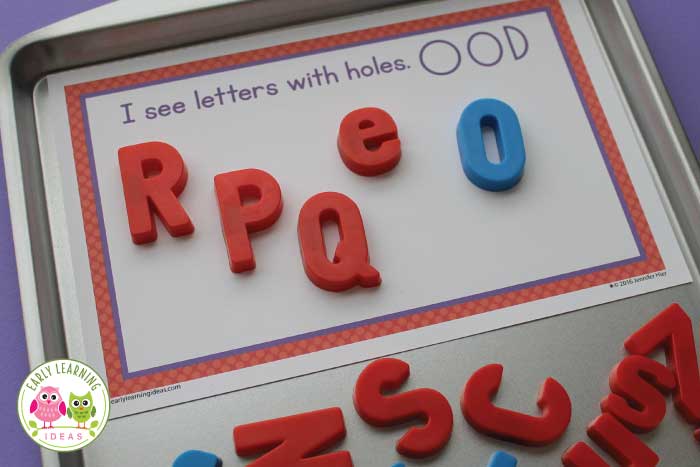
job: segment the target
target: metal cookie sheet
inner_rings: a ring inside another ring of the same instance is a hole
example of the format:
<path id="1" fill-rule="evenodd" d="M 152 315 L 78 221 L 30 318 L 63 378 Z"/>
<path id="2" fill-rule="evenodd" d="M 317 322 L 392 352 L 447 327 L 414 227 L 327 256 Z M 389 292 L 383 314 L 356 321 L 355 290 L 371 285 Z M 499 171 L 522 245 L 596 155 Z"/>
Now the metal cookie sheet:
<path id="1" fill-rule="evenodd" d="M 693 276 L 693 283 L 598 306 L 582 311 L 403 353 L 399 356 L 410 363 L 413 376 L 405 388 L 428 386 L 445 393 L 455 410 L 455 430 L 448 448 L 428 465 L 485 465 L 490 453 L 499 448 L 517 455 L 521 465 L 560 465 L 559 457 L 566 448 L 585 437 L 585 425 L 599 413 L 598 402 L 607 392 L 607 373 L 622 356 L 622 340 L 671 302 L 679 302 L 697 323 L 700 319 L 697 263 L 700 259 L 700 209 L 699 170 L 625 1 L 586 3 L 592 28 L 598 35 L 639 130 L 639 139 L 648 150 L 647 160 Z M 25 321 L 31 364 L 67 355 L 71 344 L 72 315 L 61 310 L 71 306 L 59 295 L 60 283 L 71 271 L 60 260 L 66 247 L 51 237 L 50 212 L 55 209 L 55 182 L 42 176 L 41 151 L 53 142 L 46 132 L 47 94 L 44 77 L 53 72 L 258 31 L 389 6 L 393 1 L 336 1 L 318 2 L 259 0 L 229 4 L 199 3 L 196 8 L 165 7 L 160 11 L 137 11 L 113 5 L 114 19 L 88 14 L 29 35 L 2 55 L 0 116 Z M 388 466 L 399 459 L 393 448 L 399 431 L 370 429 L 357 415 L 352 405 L 352 387 L 364 364 L 357 364 L 113 420 L 101 437 L 81 454 L 57 456 L 43 450 L 44 465 L 168 465 L 184 449 L 197 448 L 217 453 L 227 465 L 244 465 L 232 449 L 231 431 L 234 425 L 332 406 L 343 408 L 348 435 L 339 448 L 350 449 L 356 466 Z M 506 374 L 497 402 L 508 407 L 534 408 L 535 391 L 546 376 L 555 376 L 567 389 L 575 406 L 573 420 L 562 440 L 544 448 L 523 448 L 481 436 L 468 426 L 456 409 L 463 384 L 473 371 L 492 361 L 504 364 Z M 663 424 L 653 433 L 642 437 L 660 454 L 663 465 L 695 465 L 699 456 L 688 426 L 670 409 Z"/>

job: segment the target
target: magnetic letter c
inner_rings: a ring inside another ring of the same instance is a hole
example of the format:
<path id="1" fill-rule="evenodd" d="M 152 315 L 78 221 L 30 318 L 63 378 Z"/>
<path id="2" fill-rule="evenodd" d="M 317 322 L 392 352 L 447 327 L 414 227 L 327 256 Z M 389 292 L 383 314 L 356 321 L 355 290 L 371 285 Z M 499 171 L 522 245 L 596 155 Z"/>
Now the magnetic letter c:
<path id="1" fill-rule="evenodd" d="M 473 428 L 482 433 L 496 438 L 532 446 L 544 446 L 560 438 L 570 423 L 572 407 L 567 392 L 556 380 L 549 378 L 544 382 L 540 390 L 537 403 L 543 413 L 540 417 L 523 414 L 495 406 L 491 400 L 499 390 L 503 369 L 500 364 L 490 364 L 476 371 L 465 385 L 461 401 L 461 407 L 465 418 Z"/>

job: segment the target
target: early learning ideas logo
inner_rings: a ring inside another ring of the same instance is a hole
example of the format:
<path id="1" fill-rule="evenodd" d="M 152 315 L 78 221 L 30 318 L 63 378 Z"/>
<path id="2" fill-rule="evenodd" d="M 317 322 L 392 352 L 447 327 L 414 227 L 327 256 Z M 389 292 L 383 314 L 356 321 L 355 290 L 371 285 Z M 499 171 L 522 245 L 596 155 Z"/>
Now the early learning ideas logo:
<path id="1" fill-rule="evenodd" d="M 51 450 L 64 452 L 76 450 L 86 446 L 99 436 L 107 422 L 109 414 L 109 395 L 103 379 L 90 367 L 78 361 L 66 359 L 47 362 L 34 369 L 26 378 L 19 392 L 17 408 L 20 422 L 28 435 L 41 446 Z"/>

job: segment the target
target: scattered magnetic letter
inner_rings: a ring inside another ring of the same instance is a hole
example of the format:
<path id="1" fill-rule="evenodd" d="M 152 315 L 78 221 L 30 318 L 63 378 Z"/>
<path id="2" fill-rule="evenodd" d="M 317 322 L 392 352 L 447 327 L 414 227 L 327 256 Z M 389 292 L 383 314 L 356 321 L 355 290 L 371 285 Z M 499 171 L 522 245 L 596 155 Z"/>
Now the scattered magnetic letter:
<path id="1" fill-rule="evenodd" d="M 463 171 L 472 183 L 485 190 L 492 191 L 502 191 L 510 189 L 517 185 L 523 176 L 526 158 L 522 132 L 517 115 L 510 106 L 501 101 L 494 99 L 480 99 L 473 102 L 465 108 L 460 118 L 457 129 L 457 139 Z M 495 134 L 500 156 L 500 163 L 493 163 L 488 160 L 482 132 L 483 127 L 490 127 Z"/>
<path id="2" fill-rule="evenodd" d="M 652 467 L 657 465 L 659 461 L 659 456 L 614 417 L 608 414 L 603 414 L 596 418 L 588 427 L 587 432 L 590 438 L 592 439 L 607 452 L 623 467 Z"/>
<path id="3" fill-rule="evenodd" d="M 207 452 L 196 450 L 189 450 L 179 455 L 172 464 L 172 467 L 222 467 L 222 460 L 215 455 Z"/>
<path id="4" fill-rule="evenodd" d="M 587 432 L 590 438 L 610 455 L 621 467 L 655 467 L 658 463 L 660 458 L 647 445 L 638 438 L 613 416 L 609 414 L 603 414 L 596 418 L 588 427 Z M 608 463 L 587 444 L 583 442 L 578 442 L 566 450 L 562 457 L 562 462 L 565 467 L 610 467 Z"/>
<path id="5" fill-rule="evenodd" d="M 567 392 L 556 380 L 549 378 L 544 382 L 539 393 L 537 403 L 543 414 L 539 417 L 532 416 L 497 407 L 490 401 L 499 390 L 503 369 L 500 364 L 490 364 L 476 371 L 465 385 L 461 401 L 461 406 L 465 419 L 478 431 L 497 438 L 525 445 L 540 446 L 548 444 L 561 437 L 570 422 L 572 406 Z"/>
<path id="6" fill-rule="evenodd" d="M 298 467 L 310 465 L 317 467 L 353 467 L 350 453 L 346 451 L 325 452 L 345 438 L 346 432 L 341 408 L 334 407 L 235 427 L 233 434 L 236 451 L 239 456 L 247 457 L 262 454 L 259 458 L 249 464 L 248 467 Z"/>
<path id="7" fill-rule="evenodd" d="M 656 428 L 664 418 L 666 411 L 666 403 L 664 394 L 675 388 L 676 382 L 673 373 L 661 363 L 646 357 L 635 355 L 626 357 L 614 367 L 610 375 L 609 384 L 612 392 L 601 401 L 601 411 L 613 415 L 629 429 L 636 432 L 649 432 Z"/>
<path id="8" fill-rule="evenodd" d="M 587 444 L 583 442 L 577 442 L 563 453 L 562 458 L 562 464 L 566 467 L 610 467 L 608 463 Z"/>
<path id="9" fill-rule="evenodd" d="M 425 420 L 424 426 L 410 428 L 397 443 L 396 448 L 399 453 L 407 457 L 420 458 L 432 455 L 440 451 L 450 439 L 453 427 L 453 414 L 449 403 L 445 397 L 437 391 L 425 388 L 417 389 L 398 394 L 384 395 L 383 392 L 398 390 L 410 376 L 410 367 L 405 361 L 392 358 L 382 358 L 371 363 L 362 371 L 356 383 L 353 397 L 356 410 L 363 420 L 372 426 L 385 427 L 400 424 L 414 420 Z"/>
<path id="10" fill-rule="evenodd" d="M 673 304 L 660 313 L 624 341 L 625 348 L 630 354 L 641 355 L 647 355 L 656 349 L 663 348 L 666 354 L 667 365 L 676 377 L 676 386 L 673 392 L 674 405 L 689 423 L 696 425 L 700 422 L 700 376 L 693 332 L 692 321 L 682 308 L 677 304 Z"/>
<path id="11" fill-rule="evenodd" d="M 501 451 L 496 451 L 491 457 L 487 467 L 517 467 L 517 459 L 513 456 L 505 452 Z"/>

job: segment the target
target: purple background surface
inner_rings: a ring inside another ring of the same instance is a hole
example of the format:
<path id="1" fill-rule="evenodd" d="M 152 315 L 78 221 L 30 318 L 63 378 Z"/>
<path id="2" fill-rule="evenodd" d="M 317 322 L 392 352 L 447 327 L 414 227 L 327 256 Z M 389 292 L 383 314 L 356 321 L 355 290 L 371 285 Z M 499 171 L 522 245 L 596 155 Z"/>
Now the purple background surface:
<path id="1" fill-rule="evenodd" d="M 697 84 L 700 77 L 700 29 L 700 0 L 629 0 L 656 64 L 674 104 L 696 156 L 700 162 L 700 89 Z"/>
<path id="2" fill-rule="evenodd" d="M 0 163 L 0 398 L 2 406 L 0 412 L 0 451 L 2 458 L 0 464 L 15 467 L 29 467 L 40 466 L 39 447 L 26 436 L 18 421 L 16 408 L 17 394 L 23 380 L 29 372 L 19 294 L 10 221 L 4 168 L 4 164 Z M 75 14 L 106 3 L 108 0 L 0 0 L 0 51 L 4 50 L 11 42 L 34 30 Z M 0 148 L 0 159 L 3 154 Z"/>
<path id="3" fill-rule="evenodd" d="M 630 0 L 642 30 L 696 154 L 700 157 L 700 88 L 696 85 L 700 72 L 700 50 L 697 46 L 700 35 L 696 30 L 700 20 L 700 3 L 696 0 Z M 39 449 L 23 432 L 17 420 L 15 405 L 19 386 L 29 370 L 27 360 L 6 191 L 4 166 L 0 163 L 0 324 L 0 400 L 3 404 L 0 413 L 0 448 L 5 466 L 40 466 Z M 0 0 L 0 50 L 27 33 L 58 20 L 106 3 L 109 0 Z"/>

